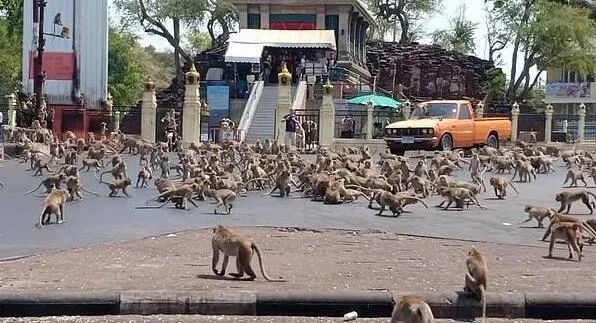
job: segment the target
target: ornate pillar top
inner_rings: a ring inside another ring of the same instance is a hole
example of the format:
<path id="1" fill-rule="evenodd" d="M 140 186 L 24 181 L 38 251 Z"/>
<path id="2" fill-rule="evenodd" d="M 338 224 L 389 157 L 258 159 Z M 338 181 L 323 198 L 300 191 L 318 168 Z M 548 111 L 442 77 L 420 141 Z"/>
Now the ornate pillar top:
<path id="1" fill-rule="evenodd" d="M 519 104 L 516 102 L 514 102 L 514 104 L 512 106 L 511 114 L 514 115 L 519 115 L 520 111 Z"/>
<path id="2" fill-rule="evenodd" d="M 282 69 L 280 73 L 278 74 L 278 78 L 280 85 L 288 85 L 292 82 L 291 81 L 292 76 L 287 68 L 286 64 L 284 61 L 282 64 Z"/>
<path id="3" fill-rule="evenodd" d="M 155 84 L 151 78 L 150 76 L 145 80 L 144 85 L 145 92 L 153 92 L 155 89 Z"/>
<path id="4" fill-rule="evenodd" d="M 190 70 L 185 74 L 186 78 L 186 84 L 191 85 L 196 85 L 198 82 L 200 78 L 200 73 L 196 70 L 194 62 L 192 62 L 191 65 Z"/>
<path id="5" fill-rule="evenodd" d="M 553 106 L 550 104 L 549 104 L 546 106 L 545 113 L 548 114 L 552 115 L 554 110 Z"/>
<path id="6" fill-rule="evenodd" d="M 333 85 L 331 84 L 329 79 L 327 79 L 327 81 L 323 86 L 324 94 L 326 95 L 330 95 L 333 88 Z"/>
<path id="7" fill-rule="evenodd" d="M 586 113 L 586 105 L 582 102 L 581 104 L 580 102 L 578 113 L 578 114 L 582 115 L 581 114 L 585 115 Z"/>

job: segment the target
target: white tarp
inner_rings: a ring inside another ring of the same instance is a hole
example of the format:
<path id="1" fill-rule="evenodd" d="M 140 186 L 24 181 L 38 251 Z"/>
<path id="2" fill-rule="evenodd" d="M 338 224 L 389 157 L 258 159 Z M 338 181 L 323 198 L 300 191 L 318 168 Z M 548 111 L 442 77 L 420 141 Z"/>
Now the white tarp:
<path id="1" fill-rule="evenodd" d="M 246 43 L 234 42 L 230 41 L 225 56 L 225 62 L 240 63 L 259 63 L 263 50 L 263 44 Z"/>
<path id="2" fill-rule="evenodd" d="M 262 52 L 264 47 L 293 48 L 322 48 L 330 50 L 336 50 L 335 34 L 333 30 L 275 30 L 253 29 L 242 29 L 239 33 L 231 34 L 229 39 L 228 48 L 225 57 L 225 62 L 248 63 L 259 63 Z"/>

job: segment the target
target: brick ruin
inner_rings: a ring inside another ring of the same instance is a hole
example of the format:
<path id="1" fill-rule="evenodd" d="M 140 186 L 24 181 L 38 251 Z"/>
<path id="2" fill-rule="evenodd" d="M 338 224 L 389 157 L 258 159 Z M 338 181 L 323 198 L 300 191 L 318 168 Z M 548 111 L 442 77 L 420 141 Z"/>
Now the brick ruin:
<path id="1" fill-rule="evenodd" d="M 458 52 L 445 50 L 438 46 L 418 44 L 418 43 L 403 44 L 388 42 L 377 41 L 367 43 L 367 62 L 368 68 L 372 75 L 377 77 L 377 86 L 385 90 L 398 92 L 402 83 L 403 92 L 408 98 L 416 100 L 439 99 L 461 99 L 465 97 L 483 99 L 486 93 L 485 89 L 488 83 L 487 73 L 493 66 L 490 62 L 470 55 L 464 55 Z"/>

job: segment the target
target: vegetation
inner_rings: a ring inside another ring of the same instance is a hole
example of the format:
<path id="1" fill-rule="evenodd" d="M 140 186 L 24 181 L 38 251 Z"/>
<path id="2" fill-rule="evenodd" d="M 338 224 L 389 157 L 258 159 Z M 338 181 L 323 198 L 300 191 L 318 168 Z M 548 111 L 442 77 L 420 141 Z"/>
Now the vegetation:
<path id="1" fill-rule="evenodd" d="M 476 24 L 466 19 L 466 11 L 464 6 L 460 7 L 458 15 L 455 17 L 450 18 L 450 29 L 440 30 L 431 33 L 433 43 L 439 45 L 445 49 L 457 51 L 466 54 L 473 54 L 475 50 L 474 36 L 476 28 Z"/>
<path id="2" fill-rule="evenodd" d="M 16 0 L 0 0 L 0 99 L 9 93 L 13 93 L 21 77 L 22 55 L 22 8 L 23 2 Z"/>

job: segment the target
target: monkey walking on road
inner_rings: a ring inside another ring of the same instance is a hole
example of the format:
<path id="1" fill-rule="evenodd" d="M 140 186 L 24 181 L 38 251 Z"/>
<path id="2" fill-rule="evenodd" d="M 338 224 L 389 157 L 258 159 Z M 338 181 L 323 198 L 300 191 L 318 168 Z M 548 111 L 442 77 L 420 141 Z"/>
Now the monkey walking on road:
<path id="1" fill-rule="evenodd" d="M 567 244 L 569 251 L 569 259 L 573 259 L 573 251 L 577 252 L 578 256 L 578 261 L 581 261 L 583 248 L 583 244 L 581 240 L 581 226 L 577 223 L 561 222 L 553 225 L 551 229 L 551 238 L 549 246 L 549 252 L 548 257 L 552 259 L 552 253 L 554 246 L 556 240 L 563 240 Z"/>
<path id="2" fill-rule="evenodd" d="M 253 280 L 257 277 L 251 265 L 253 251 L 257 254 L 262 275 L 267 281 L 274 282 L 285 282 L 282 279 L 276 280 L 269 277 L 265 271 L 263 265 L 263 261 L 260 249 L 255 242 L 241 234 L 233 231 L 222 225 L 219 225 L 214 228 L 212 240 L 213 257 L 212 258 L 212 269 L 213 273 L 219 276 L 225 276 L 226 270 L 230 256 L 236 257 L 237 273 L 229 273 L 232 277 L 240 279 L 246 274 L 250 277 L 244 280 Z M 219 260 L 220 252 L 224 254 L 222 266 L 222 270 L 218 272 L 217 267 Z"/>

